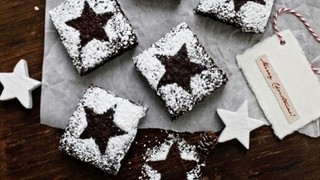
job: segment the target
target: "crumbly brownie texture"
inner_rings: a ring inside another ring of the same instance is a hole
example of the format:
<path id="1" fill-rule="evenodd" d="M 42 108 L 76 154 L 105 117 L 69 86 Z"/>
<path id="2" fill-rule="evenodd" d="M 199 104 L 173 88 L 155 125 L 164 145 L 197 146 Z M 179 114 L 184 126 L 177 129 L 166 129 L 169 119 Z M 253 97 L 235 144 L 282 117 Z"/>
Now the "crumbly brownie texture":
<path id="1" fill-rule="evenodd" d="M 183 165 L 185 171 L 179 171 L 177 176 L 181 177 L 181 179 L 200 179 L 201 175 L 201 167 L 205 166 L 205 164 L 201 162 L 199 153 L 198 153 L 195 145 L 190 145 L 182 138 L 173 134 L 169 134 L 167 139 L 161 144 L 154 147 L 147 151 L 144 156 L 145 162 L 141 170 L 142 175 L 141 179 L 149 179 L 160 180 L 161 178 L 166 179 L 171 179 L 165 176 L 166 172 L 169 168 L 162 168 L 167 164 L 175 164 L 176 166 Z M 180 156 L 179 163 L 172 163 L 172 160 L 176 160 L 176 156 Z"/>
<path id="2" fill-rule="evenodd" d="M 71 58 L 73 63 L 80 75 L 84 75 L 92 70 L 133 47 L 138 43 L 137 37 L 132 28 L 129 21 L 121 10 L 120 6 L 116 0 L 66 0 L 59 6 L 49 12 L 52 21 L 59 33 L 63 44 Z"/>
<path id="3" fill-rule="evenodd" d="M 70 119 L 66 129 L 60 141 L 60 149 L 66 152 L 67 154 L 75 157 L 82 161 L 89 163 L 111 174 L 115 174 L 118 172 L 121 165 L 121 161 L 129 149 L 137 133 L 137 126 L 140 119 L 145 116 L 147 109 L 141 105 L 119 97 L 112 93 L 95 86 L 90 86 L 86 91 L 76 110 Z"/>
<path id="4" fill-rule="evenodd" d="M 138 69 L 147 80 L 151 87 L 155 90 L 157 94 L 164 102 L 173 120 L 185 113 L 192 110 L 195 105 L 209 95 L 215 90 L 225 84 L 228 80 L 225 73 L 217 67 L 214 61 L 209 56 L 197 38 L 186 23 L 181 23 L 164 37 L 154 44 L 149 48 L 133 59 L 134 63 Z"/>
<path id="5" fill-rule="evenodd" d="M 220 21 L 233 25 L 242 29 L 243 32 L 263 33 L 267 24 L 274 2 L 274 0 L 200 0 L 199 4 L 195 10 L 197 13 L 214 19 Z"/>

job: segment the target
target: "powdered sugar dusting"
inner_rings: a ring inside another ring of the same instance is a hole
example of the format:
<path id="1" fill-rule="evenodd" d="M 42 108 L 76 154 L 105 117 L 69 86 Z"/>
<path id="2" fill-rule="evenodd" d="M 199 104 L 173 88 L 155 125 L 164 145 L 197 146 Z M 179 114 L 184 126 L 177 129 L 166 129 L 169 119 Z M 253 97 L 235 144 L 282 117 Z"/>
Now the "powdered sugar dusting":
<path id="1" fill-rule="evenodd" d="M 147 161 L 155 161 L 164 160 L 166 159 L 171 146 L 172 146 L 173 142 L 173 140 L 169 141 L 167 141 L 159 146 L 160 147 L 156 147 L 148 151 L 147 150 L 147 154 L 149 154 L 146 160 Z"/>
<path id="2" fill-rule="evenodd" d="M 237 26 L 241 28 L 243 32 L 248 32 L 263 33 L 267 24 L 274 2 L 274 0 L 265 0 L 265 5 L 249 1 L 241 7 L 239 11 L 235 11 L 234 4 L 234 0 L 201 0 L 196 10 L 198 13 L 206 15 Z"/>
<path id="3" fill-rule="evenodd" d="M 158 146 L 156 146 L 148 151 L 146 152 L 145 157 L 146 162 L 143 166 L 141 170 L 142 174 L 150 179 L 154 179 L 156 180 L 161 179 L 161 175 L 159 172 L 148 165 L 147 162 L 152 161 L 161 161 L 166 159 L 168 155 L 170 149 L 174 143 L 177 143 L 178 145 L 179 152 L 182 159 L 197 162 L 196 166 L 191 170 L 188 172 L 186 172 L 188 180 L 189 179 L 199 179 L 201 176 L 201 167 L 205 166 L 205 164 L 201 164 L 200 161 L 195 145 L 191 145 L 189 144 L 182 138 L 173 134 L 169 134 L 167 139 L 163 143 Z M 138 178 L 143 180 L 143 177 Z"/>
<path id="4" fill-rule="evenodd" d="M 196 146 L 187 144 L 185 140 L 182 139 L 179 143 L 178 141 L 180 153 L 182 159 L 193 161 L 195 161 L 199 162 L 198 155 L 198 153 L 196 151 Z"/>
<path id="5" fill-rule="evenodd" d="M 146 108 L 138 104 L 134 104 L 128 100 L 118 97 L 115 95 L 98 87 L 91 86 L 85 93 L 76 110 L 72 117 L 70 119 L 65 132 L 60 141 L 60 148 L 69 154 L 85 162 L 88 162 L 103 170 L 113 174 L 117 173 L 121 165 L 121 161 L 130 147 L 137 132 L 137 126 L 139 121 L 146 113 Z M 86 114 L 83 107 L 85 106 L 93 109 L 95 113 L 100 114 L 104 113 L 110 108 L 115 107 L 114 122 L 118 127 L 127 132 L 126 134 L 110 138 L 104 154 L 100 152 L 98 147 L 93 139 L 80 139 L 79 137 L 87 126 Z"/>
<path id="6" fill-rule="evenodd" d="M 78 62 L 79 52 L 80 37 L 79 39 L 80 34 L 77 30 L 71 27 L 66 25 L 65 22 L 67 22 L 80 16 L 81 16 L 82 11 L 84 4 L 84 0 L 80 0 L 76 1 L 66 1 L 62 4 L 56 8 L 48 12 L 52 21 L 59 33 L 62 40 L 63 45 L 64 45 L 73 61 L 74 64 Z"/>
<path id="7" fill-rule="evenodd" d="M 189 172 L 187 172 L 187 179 L 190 180 L 200 179 L 201 177 L 201 165 L 198 164 L 196 167 Z"/>
<path id="8" fill-rule="evenodd" d="M 52 21 L 59 33 L 64 45 L 79 73 L 85 73 L 102 64 L 106 61 L 128 49 L 137 43 L 137 38 L 128 20 L 122 12 L 116 0 L 102 0 L 98 1 L 94 0 L 67 0 L 59 6 L 49 12 Z M 75 29 L 65 24 L 69 21 L 81 16 L 85 1 L 87 1 L 91 8 L 98 14 L 110 13 L 114 14 L 105 26 L 106 33 L 109 38 L 109 41 L 103 41 L 93 40 L 84 47 L 80 49 L 80 33 Z"/>
<path id="9" fill-rule="evenodd" d="M 275 0 L 265 0 L 266 4 L 267 5 L 262 5 L 257 3 L 251 2 L 249 2 L 242 7 L 238 13 L 237 13 L 241 20 L 241 27 L 243 31 L 251 31 L 261 33 L 263 33 L 267 24 L 272 8 L 274 1 Z"/>
<path id="10" fill-rule="evenodd" d="M 157 170 L 152 169 L 149 165 L 145 164 L 144 164 L 142 168 L 142 173 L 143 175 L 144 177 L 139 177 L 138 179 L 142 179 L 140 180 L 144 179 L 145 176 L 146 178 L 147 176 L 149 180 L 160 180 L 161 178 L 161 174 L 156 171 Z"/>
<path id="11" fill-rule="evenodd" d="M 150 85 L 164 101 L 168 110 L 171 115 L 179 115 L 191 110 L 197 102 L 202 100 L 216 89 L 225 84 L 227 80 L 225 74 L 219 69 L 200 44 L 197 38 L 186 23 L 181 23 L 167 34 L 161 39 L 139 55 L 133 59 L 134 62 L 137 68 L 148 81 Z M 192 92 L 191 94 L 175 83 L 162 86 L 158 89 L 157 86 L 161 78 L 165 73 L 165 68 L 155 56 L 156 55 L 174 56 L 185 43 L 190 61 L 205 66 L 207 70 L 200 72 L 202 73 L 191 78 L 191 86 Z"/>

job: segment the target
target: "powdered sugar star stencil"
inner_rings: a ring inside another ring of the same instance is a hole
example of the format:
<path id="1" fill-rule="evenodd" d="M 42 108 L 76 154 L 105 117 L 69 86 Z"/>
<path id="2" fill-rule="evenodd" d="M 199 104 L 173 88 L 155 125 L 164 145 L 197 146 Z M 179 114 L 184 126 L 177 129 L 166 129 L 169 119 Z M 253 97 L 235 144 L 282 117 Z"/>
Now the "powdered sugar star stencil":
<path id="1" fill-rule="evenodd" d="M 174 153 L 177 152 L 181 153 L 180 152 L 180 151 L 177 144 L 175 143 L 173 143 L 170 148 L 166 158 L 165 160 L 151 161 L 148 162 L 148 165 L 159 172 L 160 172 L 161 176 L 168 170 L 164 168 L 159 168 L 162 166 L 166 164 L 168 164 L 169 161 L 173 159 L 178 155 Z M 181 161 L 184 166 L 185 164 L 185 169 L 187 169 L 189 171 L 193 169 L 196 166 L 197 162 L 195 161 L 187 160 L 183 159 L 180 157 L 179 161 Z M 183 177 L 187 178 L 187 173 L 185 172 L 180 172 L 179 177 Z M 177 168 L 179 167 L 177 166 L 176 166 Z"/>
<path id="2" fill-rule="evenodd" d="M 32 102 L 32 96 L 31 92 L 35 89 L 41 85 L 41 82 L 30 78 L 29 77 L 27 62 L 26 61 L 22 59 L 17 64 L 14 69 L 12 73 L 0 73 L 0 81 L 4 88 L 3 92 L 0 96 L 0 100 L 3 101 L 10 100 L 16 98 L 17 98 L 24 107 L 28 109 L 31 109 L 33 105 Z"/>
<path id="3" fill-rule="evenodd" d="M 207 70 L 208 68 L 200 64 L 195 63 L 191 61 L 188 55 L 188 51 L 186 45 L 187 44 L 183 44 L 179 51 L 173 56 L 168 56 L 156 54 L 156 56 L 164 66 L 166 70 L 165 72 L 159 81 L 157 89 L 158 88 L 169 84 L 173 84 L 175 83 L 179 86 L 181 87 L 189 93 L 192 93 L 191 84 L 191 78 L 196 75 L 201 73 L 203 71 Z"/>
<path id="4" fill-rule="evenodd" d="M 175 169 L 175 175 L 179 174 L 180 179 L 200 179 L 201 175 L 201 167 L 206 165 L 201 161 L 195 145 L 191 145 L 187 143 L 184 139 L 170 133 L 167 140 L 163 143 L 148 150 L 145 155 L 144 158 L 146 161 L 142 168 L 143 177 L 139 178 L 146 179 L 152 179 L 156 180 L 165 179 L 170 179 L 166 173 L 168 170 L 169 165 L 171 170 Z M 175 161 L 175 157 L 180 156 L 179 161 Z M 180 166 L 183 165 L 183 168 Z M 165 164 L 166 166 L 162 166 Z"/>
<path id="5" fill-rule="evenodd" d="M 61 138 L 59 148 L 67 154 L 92 165 L 110 174 L 117 174 L 121 166 L 121 162 L 127 153 L 137 133 L 137 127 L 140 120 L 142 118 L 146 115 L 147 108 L 140 104 L 118 96 L 111 92 L 94 85 L 90 85 L 79 102 L 76 109 L 70 119 L 63 135 Z"/>
<path id="6" fill-rule="evenodd" d="M 222 120 L 225 124 L 226 126 L 224 130 L 222 132 L 218 140 L 219 143 L 228 141 L 234 139 L 236 139 L 241 143 L 248 149 L 249 149 L 250 136 L 250 132 L 253 130 L 258 128 L 266 124 L 262 121 L 248 117 L 248 104 L 247 100 L 242 103 L 242 104 L 237 110 L 236 112 L 228 111 L 227 110 L 219 109 L 217 111 Z"/>
<path id="7" fill-rule="evenodd" d="M 101 154 L 105 154 L 105 151 L 110 138 L 126 134 L 126 132 L 117 126 L 114 122 L 114 115 L 116 107 L 116 106 L 113 107 L 109 109 L 105 112 L 101 114 L 96 114 L 93 109 L 89 108 L 85 106 L 84 110 L 86 114 L 87 123 L 87 127 L 84 130 L 80 136 L 81 139 L 90 139 L 90 138 L 94 139 L 94 140 L 98 146 L 101 153 Z M 110 123 L 107 122 L 110 121 Z"/>
<path id="8" fill-rule="evenodd" d="M 138 39 L 129 21 L 123 12 L 119 4 L 116 0 L 66 0 L 58 6 L 51 10 L 49 10 L 49 15 L 60 36 L 61 41 L 72 60 L 72 63 L 81 76 L 85 75 L 100 66 L 120 55 L 124 53 L 138 44 Z"/>
<path id="9" fill-rule="evenodd" d="M 102 41 L 109 41 L 109 39 L 102 25 L 107 23 L 111 18 L 113 14 L 109 12 L 108 13 L 100 14 L 95 13 L 95 12 L 90 6 L 86 0 L 84 3 L 84 8 L 82 12 L 80 17 L 71 20 L 66 22 L 67 25 L 74 28 L 79 31 L 80 35 L 80 40 L 81 48 L 85 46 L 91 41 L 95 39 Z"/>

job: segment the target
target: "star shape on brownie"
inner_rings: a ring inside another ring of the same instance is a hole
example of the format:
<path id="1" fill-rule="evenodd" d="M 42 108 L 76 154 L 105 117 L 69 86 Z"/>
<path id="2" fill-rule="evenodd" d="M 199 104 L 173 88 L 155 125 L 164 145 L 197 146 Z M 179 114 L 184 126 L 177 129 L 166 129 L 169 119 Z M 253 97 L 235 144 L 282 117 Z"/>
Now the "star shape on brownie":
<path id="1" fill-rule="evenodd" d="M 84 106 L 84 110 L 86 114 L 87 122 L 87 126 L 80 136 L 81 139 L 87 139 L 92 138 L 98 146 L 101 153 L 101 154 L 105 154 L 105 152 L 109 139 L 116 136 L 122 135 L 127 133 L 118 127 L 114 122 L 114 115 L 115 111 L 114 110 L 115 106 L 109 109 L 105 112 L 102 114 L 98 114 L 94 112 L 91 108 Z"/>
<path id="2" fill-rule="evenodd" d="M 96 39 L 102 41 L 108 41 L 109 39 L 106 33 L 104 28 L 107 23 L 111 18 L 114 15 L 111 13 L 97 14 L 90 6 L 87 2 L 88 1 L 85 1 L 83 10 L 81 16 L 75 19 L 66 22 L 67 25 L 79 31 L 80 35 L 80 40 L 81 40 L 80 44 L 82 48 L 83 47 L 88 43 L 94 39 Z"/>
<path id="3" fill-rule="evenodd" d="M 265 5 L 265 1 L 263 0 L 233 0 L 234 4 L 234 8 L 236 12 L 239 11 L 242 6 L 248 2 L 251 1 L 255 3 L 258 3 L 262 5 Z M 227 1 L 230 2 L 230 0 Z"/>
<path id="4" fill-rule="evenodd" d="M 173 84 L 175 83 L 181 87 L 189 93 L 191 93 L 191 84 L 190 86 L 191 79 L 194 75 L 199 74 L 203 71 L 208 69 L 204 66 L 190 61 L 190 60 L 186 46 L 186 44 L 183 44 L 179 51 L 173 56 L 169 56 L 156 54 L 156 58 L 165 66 L 165 70 L 166 70 L 164 74 L 161 78 L 158 84 L 157 88 L 161 88 L 159 87 L 169 84 Z"/>
<path id="5" fill-rule="evenodd" d="M 155 161 L 149 161 L 147 164 L 153 169 L 158 171 L 161 175 L 162 179 L 168 179 L 168 177 L 162 177 L 174 167 L 171 166 L 175 166 L 175 177 L 179 177 L 179 179 L 187 179 L 187 172 L 191 171 L 197 164 L 197 162 L 195 161 L 186 160 L 181 158 L 180 151 L 178 147 L 177 143 L 173 143 L 169 150 L 169 151 L 165 160 Z"/>

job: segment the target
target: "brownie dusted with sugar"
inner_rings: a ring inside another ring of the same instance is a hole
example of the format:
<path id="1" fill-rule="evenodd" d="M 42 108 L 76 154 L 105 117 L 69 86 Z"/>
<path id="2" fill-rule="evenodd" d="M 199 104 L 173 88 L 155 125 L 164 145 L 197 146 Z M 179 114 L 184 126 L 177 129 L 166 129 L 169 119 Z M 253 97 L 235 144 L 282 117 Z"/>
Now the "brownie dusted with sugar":
<path id="1" fill-rule="evenodd" d="M 209 57 L 204 48 L 186 23 L 182 23 L 170 31 L 166 36 L 155 43 L 148 49 L 132 59 L 137 68 L 147 80 L 151 87 L 164 102 L 173 120 L 185 113 L 192 110 L 195 105 L 223 85 L 228 81 L 226 74 L 222 70 L 218 68 L 213 59 Z"/>
<path id="2" fill-rule="evenodd" d="M 130 23 L 122 11 L 119 4 L 116 0 L 66 0 L 60 5 L 49 12 L 52 21 L 59 33 L 61 40 L 72 60 L 73 65 L 75 66 L 80 75 L 84 75 L 101 65 L 138 44 L 137 37 L 130 24 Z"/>
<path id="3" fill-rule="evenodd" d="M 86 91 L 77 108 L 73 115 L 70 119 L 65 131 L 60 141 L 60 149 L 64 151 L 69 155 L 73 156 L 80 160 L 91 164 L 111 174 L 117 174 L 121 165 L 121 161 L 129 149 L 137 133 L 137 126 L 141 118 L 145 116 L 147 109 L 140 104 L 134 103 L 126 99 L 121 98 L 99 87 L 94 86 L 90 86 Z"/>
<path id="4" fill-rule="evenodd" d="M 200 0 L 199 4 L 195 10 L 198 14 L 212 18 L 216 20 L 224 22 L 235 26 L 241 28 L 242 32 L 246 32 L 263 33 L 267 24 L 274 2 L 274 0 Z"/>

